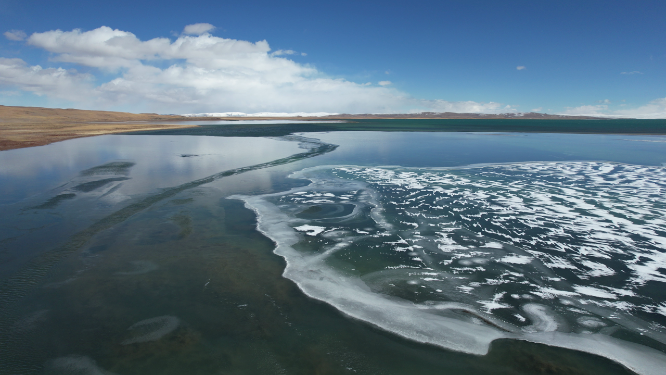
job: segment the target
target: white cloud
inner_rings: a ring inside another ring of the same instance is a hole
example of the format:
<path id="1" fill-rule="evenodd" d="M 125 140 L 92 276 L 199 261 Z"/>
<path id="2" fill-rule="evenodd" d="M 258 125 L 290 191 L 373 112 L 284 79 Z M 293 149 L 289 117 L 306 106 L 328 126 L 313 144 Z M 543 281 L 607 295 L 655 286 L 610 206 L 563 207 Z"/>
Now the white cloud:
<path id="1" fill-rule="evenodd" d="M 568 115 L 581 115 L 602 117 L 623 118 L 654 119 L 666 119 L 666 98 L 660 98 L 651 101 L 647 104 L 634 108 L 627 109 L 621 104 L 622 109 L 610 110 L 609 109 L 608 105 L 589 105 L 572 108 L 568 108 L 563 114 Z"/>
<path id="2" fill-rule="evenodd" d="M 660 98 L 652 101 L 645 105 L 632 109 L 623 109 L 615 111 L 614 113 L 621 116 L 626 117 L 646 119 L 666 119 L 666 98 Z"/>
<path id="3" fill-rule="evenodd" d="M 643 74 L 642 72 L 638 71 L 632 71 L 630 72 L 621 72 L 620 74 L 626 75 Z"/>
<path id="4" fill-rule="evenodd" d="M 79 28 L 69 32 L 58 30 L 32 34 L 28 39 L 28 44 L 59 54 L 53 60 L 79 64 L 92 67 L 114 69 L 135 66 L 141 64 L 139 60 L 154 60 L 158 58 L 158 54 L 168 48 L 171 44 L 169 38 L 156 38 L 142 43 L 133 33 L 113 29 L 105 26 L 83 33 Z"/>
<path id="5" fill-rule="evenodd" d="M 609 104 L 612 102 L 608 99 L 603 99 L 605 100 L 600 100 L 597 102 L 605 104 Z"/>
<path id="6" fill-rule="evenodd" d="M 14 41 L 20 41 L 24 40 L 27 36 L 25 32 L 21 30 L 8 30 L 10 31 L 6 31 L 3 35 L 8 39 Z"/>
<path id="7" fill-rule="evenodd" d="M 422 111 L 444 112 L 467 113 L 482 113 L 486 114 L 516 112 L 516 109 L 510 106 L 504 106 L 503 104 L 494 102 L 482 103 L 471 101 L 463 101 L 453 102 L 442 100 L 416 100 L 419 109 L 411 111 L 413 112 Z"/>
<path id="8" fill-rule="evenodd" d="M 215 29 L 216 27 L 208 23 L 195 23 L 197 24 L 193 24 L 185 26 L 183 33 L 185 34 L 192 35 L 199 35 L 210 32 L 211 31 Z"/>
<path id="9" fill-rule="evenodd" d="M 527 68 L 524 66 L 517 66 L 516 69 L 520 71 L 520 70 L 524 70 Z"/>
<path id="10" fill-rule="evenodd" d="M 439 100 L 419 100 L 388 86 L 390 81 L 380 81 L 381 87 L 368 86 L 341 79 L 330 78 L 309 64 L 300 64 L 281 56 L 297 54 L 290 50 L 279 50 L 273 53 L 267 41 L 252 42 L 216 37 L 206 33 L 199 35 L 182 35 L 176 39 L 158 38 L 142 41 L 132 33 L 103 26 L 89 31 L 65 31 L 57 30 L 31 34 L 27 44 L 52 52 L 52 61 L 78 64 L 93 72 L 97 69 L 115 73 L 115 78 L 107 82 L 96 82 L 94 76 L 57 68 L 32 67 L 20 59 L 0 59 L 0 84 L 51 98 L 69 100 L 80 108 L 102 108 L 171 113 L 216 112 L 320 112 L 343 113 L 390 113 L 421 110 L 434 111 L 490 113 L 507 111 L 500 103 L 454 102 Z"/>
<path id="11" fill-rule="evenodd" d="M 0 84 L 19 87 L 22 91 L 28 91 L 40 96 L 46 96 L 75 101 L 87 100 L 87 94 L 92 88 L 91 82 L 92 78 L 90 75 L 80 73 L 70 70 L 70 71 L 60 68 L 51 68 L 43 69 L 40 65 L 32 66 L 28 66 L 23 60 L 16 58 L 0 58 Z"/>
<path id="12" fill-rule="evenodd" d="M 296 54 L 296 52 L 292 50 L 278 50 L 270 54 L 273 56 L 288 55 L 290 55 Z"/>
<path id="13" fill-rule="evenodd" d="M 307 56 L 307 53 L 300 53 L 296 51 L 292 50 L 278 50 L 273 52 L 269 55 L 273 56 L 290 55 L 294 55 Z"/>
<path id="14" fill-rule="evenodd" d="M 392 82 L 390 81 L 380 81 L 377 83 L 381 86 L 388 86 L 392 84 Z"/>
<path id="15" fill-rule="evenodd" d="M 573 107 L 574 108 L 568 107 L 562 114 L 566 115 L 585 116 L 605 116 L 605 112 L 609 107 L 606 105 L 583 105 L 585 106 Z"/>
<path id="16" fill-rule="evenodd" d="M 530 111 L 532 112 L 541 112 L 543 109 L 543 107 L 537 107 L 539 108 L 535 108 Z"/>

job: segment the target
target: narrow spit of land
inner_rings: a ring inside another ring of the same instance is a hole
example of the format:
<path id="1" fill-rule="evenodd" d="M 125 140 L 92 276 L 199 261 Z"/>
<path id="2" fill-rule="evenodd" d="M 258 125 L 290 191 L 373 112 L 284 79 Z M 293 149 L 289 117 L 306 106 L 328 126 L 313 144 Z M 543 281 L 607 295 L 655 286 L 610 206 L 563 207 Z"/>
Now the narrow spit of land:
<path id="1" fill-rule="evenodd" d="M 0 105 L 0 151 L 19 148 L 38 146 L 69 139 L 107 134 L 147 132 L 151 134 L 177 134 L 231 136 L 278 136 L 301 132 L 352 131 L 407 131 L 430 132 L 527 132 L 572 133 L 645 134 L 666 134 L 666 120 L 607 119 L 579 116 L 563 116 L 534 113 L 489 115 L 458 113 L 435 113 L 378 115 L 368 114 L 345 114 L 322 117 L 188 117 L 177 115 L 137 114 L 120 112 L 4 106 Z M 238 125 L 212 126 L 195 126 L 192 121 L 214 121 L 218 120 L 238 121 Z M 297 120 L 301 123 L 285 124 L 250 124 L 242 122 L 248 120 Z M 330 120 L 342 120 L 337 123 Z"/>

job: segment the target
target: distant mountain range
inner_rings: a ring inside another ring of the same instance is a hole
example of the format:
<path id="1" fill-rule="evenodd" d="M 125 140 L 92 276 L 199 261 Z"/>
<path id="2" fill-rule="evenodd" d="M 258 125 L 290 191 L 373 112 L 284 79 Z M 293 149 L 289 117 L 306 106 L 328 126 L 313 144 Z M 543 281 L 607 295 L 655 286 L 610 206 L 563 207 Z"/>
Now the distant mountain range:
<path id="1" fill-rule="evenodd" d="M 483 114 L 474 113 L 432 112 L 421 112 L 423 113 L 401 114 L 342 114 L 325 116 L 326 118 L 337 119 L 601 119 L 601 117 L 557 115 L 532 112 L 524 113 Z"/>
<path id="2" fill-rule="evenodd" d="M 270 118 L 291 119 L 295 118 L 308 119 L 314 118 L 321 119 L 602 119 L 602 117 L 561 115 L 532 112 L 524 113 L 513 113 L 491 114 L 442 112 L 429 112 L 398 114 L 348 114 L 326 113 L 322 112 L 316 113 L 307 113 L 303 112 L 291 113 L 286 113 L 264 112 L 249 114 L 241 112 L 222 112 L 220 113 L 207 113 L 185 114 L 180 116 L 191 118 L 227 119 L 230 118 L 237 119 L 241 118 L 266 119 Z"/>

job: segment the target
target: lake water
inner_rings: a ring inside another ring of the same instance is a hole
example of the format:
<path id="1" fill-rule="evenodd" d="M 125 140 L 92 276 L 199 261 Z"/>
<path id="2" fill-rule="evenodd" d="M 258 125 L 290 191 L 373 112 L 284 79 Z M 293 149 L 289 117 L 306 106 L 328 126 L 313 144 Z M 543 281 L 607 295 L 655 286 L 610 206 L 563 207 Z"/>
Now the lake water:
<path id="1" fill-rule="evenodd" d="M 193 136 L 194 130 L 183 129 L 176 135 L 112 135 L 72 140 L 40 147 L 0 152 L 0 374 L 119 374 L 439 374 L 632 373 L 621 364 L 643 374 L 659 374 L 666 364 L 666 256 L 665 190 L 666 136 L 573 134 L 348 132 L 312 133 L 281 137 Z"/>

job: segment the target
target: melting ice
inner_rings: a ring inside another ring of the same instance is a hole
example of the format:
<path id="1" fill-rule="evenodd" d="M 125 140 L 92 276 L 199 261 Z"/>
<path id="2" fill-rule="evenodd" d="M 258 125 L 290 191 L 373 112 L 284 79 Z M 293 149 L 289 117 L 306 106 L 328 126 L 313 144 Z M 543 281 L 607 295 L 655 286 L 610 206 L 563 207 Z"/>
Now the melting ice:
<path id="1" fill-rule="evenodd" d="M 240 197 L 259 214 L 259 229 L 277 243 L 276 253 L 288 260 L 285 276 L 295 281 L 307 295 L 327 302 L 351 316 L 409 338 L 465 352 L 485 354 L 492 339 L 515 338 L 582 350 L 611 358 L 642 374 L 658 374 L 666 365 L 666 295 L 662 292 L 666 281 L 666 172 L 665 168 L 595 162 L 566 162 L 492 165 L 453 169 L 335 166 L 313 168 L 299 172 L 294 177 L 311 179 L 311 185 L 286 192 L 252 197 Z"/>

